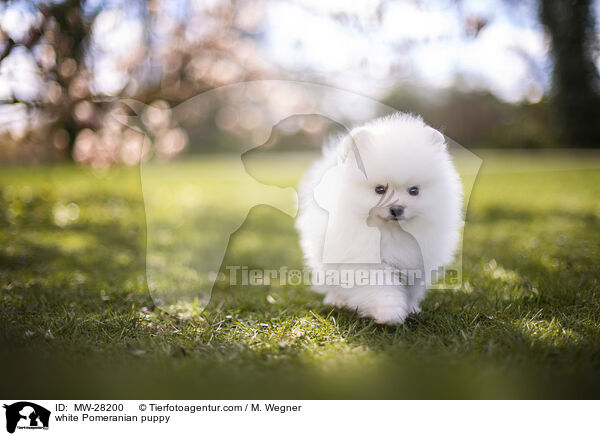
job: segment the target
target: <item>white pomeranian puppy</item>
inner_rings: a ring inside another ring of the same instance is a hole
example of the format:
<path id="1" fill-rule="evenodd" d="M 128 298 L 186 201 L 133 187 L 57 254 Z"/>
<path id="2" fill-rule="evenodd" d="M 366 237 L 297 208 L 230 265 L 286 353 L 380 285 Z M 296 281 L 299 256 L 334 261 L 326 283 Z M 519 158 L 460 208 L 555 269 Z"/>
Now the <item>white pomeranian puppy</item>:
<path id="1" fill-rule="evenodd" d="M 462 222 L 462 192 L 460 180 L 448 153 L 444 136 L 424 123 L 420 117 L 404 114 L 395 115 L 375 120 L 353 130 L 324 149 L 323 155 L 309 170 L 301 183 L 299 191 L 299 212 L 296 225 L 300 235 L 300 242 L 308 268 L 326 274 L 323 283 L 313 283 L 314 290 L 326 294 L 325 303 L 357 311 L 360 316 L 371 317 L 381 324 L 401 324 L 411 312 L 418 312 L 428 284 L 439 270 L 452 261 L 459 239 Z M 352 280 L 341 283 L 339 278 L 350 271 L 356 273 Z M 394 281 L 383 280 L 380 271 L 393 272 Z"/>

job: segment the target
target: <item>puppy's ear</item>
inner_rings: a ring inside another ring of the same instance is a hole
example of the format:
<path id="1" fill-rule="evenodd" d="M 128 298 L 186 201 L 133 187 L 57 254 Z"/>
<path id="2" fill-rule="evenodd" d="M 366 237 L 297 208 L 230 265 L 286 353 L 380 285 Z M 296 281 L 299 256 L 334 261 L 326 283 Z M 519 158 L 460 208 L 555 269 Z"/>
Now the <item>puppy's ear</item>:
<path id="1" fill-rule="evenodd" d="M 361 152 L 364 151 L 373 146 L 374 140 L 372 133 L 365 127 L 360 127 L 352 130 L 347 136 L 343 138 L 341 150 L 340 163 L 356 165 L 363 173 L 367 177 L 366 171 L 364 165 L 363 160 L 361 156 Z"/>
<path id="2" fill-rule="evenodd" d="M 427 127 L 428 134 L 429 134 L 431 139 L 431 143 L 436 147 L 443 151 L 445 151 L 447 148 L 446 140 L 444 135 L 440 132 L 430 127 Z"/>

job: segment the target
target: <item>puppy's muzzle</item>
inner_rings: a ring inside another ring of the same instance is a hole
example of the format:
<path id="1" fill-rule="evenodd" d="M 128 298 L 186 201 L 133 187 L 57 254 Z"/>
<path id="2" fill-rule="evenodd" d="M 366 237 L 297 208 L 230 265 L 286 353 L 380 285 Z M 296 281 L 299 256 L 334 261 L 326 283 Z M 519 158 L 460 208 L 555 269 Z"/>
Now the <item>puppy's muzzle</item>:
<path id="1" fill-rule="evenodd" d="M 390 215 L 390 219 L 395 220 L 401 219 L 403 217 L 404 213 L 404 206 L 398 205 L 394 205 L 389 208 Z"/>

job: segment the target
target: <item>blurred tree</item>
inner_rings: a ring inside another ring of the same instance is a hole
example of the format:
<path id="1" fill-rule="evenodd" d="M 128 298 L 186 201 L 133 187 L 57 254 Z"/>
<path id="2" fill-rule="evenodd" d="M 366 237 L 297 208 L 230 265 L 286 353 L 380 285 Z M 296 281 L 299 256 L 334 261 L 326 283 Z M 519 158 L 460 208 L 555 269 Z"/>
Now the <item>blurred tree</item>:
<path id="1" fill-rule="evenodd" d="M 28 110 L 28 118 L 33 121 L 41 110 L 44 114 L 44 122 L 49 122 L 50 136 L 46 139 L 58 149 L 71 149 L 78 131 L 86 127 L 97 128 L 99 119 L 94 116 L 95 111 L 93 106 L 100 103 L 90 102 L 90 73 L 86 65 L 85 56 L 91 26 L 98 12 L 89 10 L 84 16 L 84 0 L 66 0 L 62 2 L 53 2 L 45 4 L 32 3 L 21 7 L 36 10 L 34 21 L 20 40 L 14 40 L 0 28 L 0 33 L 4 46 L 0 54 L 0 62 L 7 60 L 17 49 L 26 50 L 30 58 L 35 60 L 38 77 L 44 89 L 33 98 L 23 98 L 13 91 L 11 98 L 1 101 L 6 105 L 25 105 Z M 27 133 L 32 133 L 30 125 Z"/>
<path id="2" fill-rule="evenodd" d="M 260 55 L 256 41 L 259 36 L 263 10 L 260 2 L 253 0 L 233 0 L 214 3 L 158 0 L 115 1 L 57 0 L 43 2 L 32 0 L 0 3 L 0 12 L 5 13 L 11 8 L 29 19 L 23 20 L 23 31 L 11 31 L 0 28 L 0 68 L 10 64 L 15 71 L 23 70 L 24 58 L 31 61 L 37 83 L 30 84 L 29 88 L 37 88 L 36 93 L 19 93 L 23 86 L 21 77 L 13 77 L 12 96 L 0 98 L 0 110 L 27 108 L 18 115 L 28 123 L 23 137 L 10 138 L 17 151 L 27 149 L 26 143 L 37 143 L 37 150 L 51 151 L 73 157 L 78 161 L 106 166 L 123 160 L 124 129 L 114 118 L 107 115 L 116 108 L 119 97 L 130 97 L 165 109 L 205 90 L 229 83 L 264 77 L 266 61 Z M 139 42 L 125 53 L 115 53 L 101 45 L 112 36 L 99 36 L 100 28 L 114 26 L 113 32 L 123 25 L 133 27 L 128 38 Z M 116 88 L 108 92 L 97 84 L 103 73 L 95 65 L 111 59 L 117 73 L 125 76 L 126 80 L 117 83 Z M 158 134 L 172 137 L 174 125 L 168 122 Z M 8 130 L 0 130 L 0 143 L 7 143 Z M 138 27 L 140 35 L 132 36 Z"/>
<path id="3" fill-rule="evenodd" d="M 597 55 L 598 45 L 592 0 L 539 0 L 539 17 L 551 38 L 553 61 L 553 96 L 558 120 L 564 133 L 565 139 L 571 146 L 582 147 L 600 147 L 600 77 L 593 58 Z"/>

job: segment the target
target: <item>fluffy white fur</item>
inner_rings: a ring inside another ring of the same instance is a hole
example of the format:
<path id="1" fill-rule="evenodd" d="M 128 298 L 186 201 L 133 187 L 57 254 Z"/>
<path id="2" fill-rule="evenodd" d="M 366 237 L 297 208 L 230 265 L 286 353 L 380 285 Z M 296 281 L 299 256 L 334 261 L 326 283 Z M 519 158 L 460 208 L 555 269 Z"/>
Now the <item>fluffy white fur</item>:
<path id="1" fill-rule="evenodd" d="M 452 163 L 442 134 L 427 125 L 418 117 L 405 114 L 395 115 L 375 120 L 353 130 L 324 149 L 323 155 L 306 173 L 299 190 L 300 208 L 296 224 L 307 266 L 313 269 L 328 270 L 332 269 L 369 268 L 423 269 L 428 284 L 432 272 L 452 261 L 459 239 L 461 225 L 462 190 L 458 175 Z M 374 318 L 377 323 L 392 324 L 402 323 L 409 313 L 419 311 L 419 304 L 425 295 L 426 285 L 408 286 L 399 283 L 393 286 L 372 284 L 345 288 L 335 285 L 316 286 L 315 290 L 326 294 L 325 303 L 358 311 L 359 315 Z M 390 205 L 404 206 L 402 216 L 394 217 L 390 211 Z M 376 193 L 374 189 L 380 185 L 388 188 L 384 195 Z M 407 191 L 414 186 L 418 187 L 419 195 L 411 196 Z"/>

